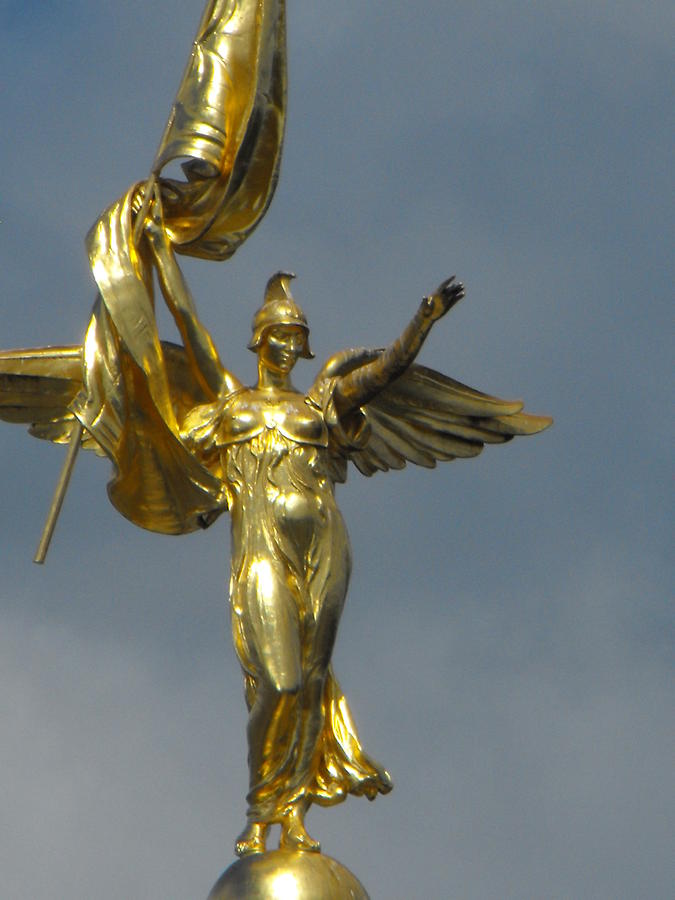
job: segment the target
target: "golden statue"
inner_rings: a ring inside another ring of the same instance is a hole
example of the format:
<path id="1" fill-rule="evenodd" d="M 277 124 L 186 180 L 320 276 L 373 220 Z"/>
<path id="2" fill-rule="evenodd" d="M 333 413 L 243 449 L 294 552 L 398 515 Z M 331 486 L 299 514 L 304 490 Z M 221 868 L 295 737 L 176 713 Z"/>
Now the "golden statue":
<path id="1" fill-rule="evenodd" d="M 107 492 L 116 508 L 136 525 L 171 535 L 207 527 L 225 510 L 231 514 L 232 546 L 230 597 L 234 643 L 243 671 L 247 706 L 249 783 L 247 823 L 235 846 L 239 857 L 263 855 L 270 824 L 281 825 L 280 847 L 286 854 L 321 849 L 304 827 L 310 804 L 334 805 L 352 794 L 373 798 L 392 789 L 389 774 L 363 751 L 345 698 L 331 668 L 331 657 L 350 576 L 350 544 L 335 498 L 335 485 L 345 481 L 350 460 L 365 476 L 414 463 L 432 468 L 437 461 L 476 456 L 484 447 L 543 430 L 552 420 L 523 413 L 521 404 L 486 395 L 414 362 L 433 325 L 465 295 L 463 286 L 450 277 L 424 299 L 400 337 L 386 349 L 343 350 L 324 363 L 307 395 L 295 390 L 290 376 L 298 359 L 312 359 L 307 319 L 291 293 L 292 274 L 281 271 L 268 280 L 263 303 L 254 316 L 250 348 L 258 357 L 258 381 L 247 388 L 221 362 L 213 340 L 200 321 L 174 253 L 217 259 L 228 258 L 259 222 L 272 197 L 278 173 L 285 115 L 285 5 L 283 0 L 213 0 L 207 4 L 190 62 L 148 180 L 134 185 L 100 217 L 86 239 L 99 296 L 82 346 L 0 352 L 0 418 L 29 424 L 33 435 L 71 446 L 40 557 L 41 562 L 79 445 L 109 457 L 115 470 Z M 182 346 L 160 341 L 154 316 L 154 276 L 182 337 Z M 184 158 L 185 181 L 161 176 L 167 162 Z"/>

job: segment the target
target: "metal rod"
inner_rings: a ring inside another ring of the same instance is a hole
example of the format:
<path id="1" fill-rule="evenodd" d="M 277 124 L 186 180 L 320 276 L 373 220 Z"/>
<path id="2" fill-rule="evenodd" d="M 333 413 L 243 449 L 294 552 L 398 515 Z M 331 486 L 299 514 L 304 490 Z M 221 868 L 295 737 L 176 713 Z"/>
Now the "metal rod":
<path id="1" fill-rule="evenodd" d="M 43 564 L 45 560 L 72 473 L 80 446 L 83 429 L 82 425 L 77 419 L 71 435 L 66 456 L 54 494 L 39 544 L 33 561 L 38 564 Z"/>

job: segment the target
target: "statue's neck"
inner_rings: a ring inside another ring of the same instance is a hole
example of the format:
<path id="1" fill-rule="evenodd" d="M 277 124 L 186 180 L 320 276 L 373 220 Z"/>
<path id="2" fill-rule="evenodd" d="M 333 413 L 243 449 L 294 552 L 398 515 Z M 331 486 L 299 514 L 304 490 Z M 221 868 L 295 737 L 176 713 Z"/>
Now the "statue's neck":
<path id="1" fill-rule="evenodd" d="M 292 391 L 294 390 L 289 373 L 276 372 L 268 368 L 259 361 L 258 368 L 258 379 L 257 388 L 260 390 L 269 390 Z"/>

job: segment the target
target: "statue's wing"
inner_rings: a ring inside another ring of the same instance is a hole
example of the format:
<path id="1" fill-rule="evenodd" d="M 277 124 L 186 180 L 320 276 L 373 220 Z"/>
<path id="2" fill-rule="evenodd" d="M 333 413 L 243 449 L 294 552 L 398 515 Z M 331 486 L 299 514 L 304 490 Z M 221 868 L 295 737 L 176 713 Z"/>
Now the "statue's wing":
<path id="1" fill-rule="evenodd" d="M 30 435 L 56 443 L 68 444 L 76 419 L 71 408 L 83 385 L 82 346 L 70 346 L 21 349 L 0 351 L 0 419 L 10 423 L 27 425 Z M 183 418 L 189 411 L 206 399 L 195 379 L 183 347 L 168 341 L 161 341 L 173 401 L 179 418 Z M 82 441 L 82 448 L 95 450 L 99 455 L 104 455 L 104 451 L 90 433 L 85 431 Z"/>
<path id="2" fill-rule="evenodd" d="M 376 472 L 404 468 L 408 461 L 431 469 L 437 462 L 477 456 L 486 444 L 506 443 L 516 436 L 534 434 L 547 428 L 552 422 L 551 417 L 537 416 L 524 412 L 522 401 L 507 401 L 476 390 L 424 366 L 412 365 L 408 370 L 380 393 L 363 408 L 366 424 L 360 445 L 349 450 L 348 456 L 362 473 L 369 476 Z M 357 350 L 340 353 L 328 361 L 322 372 L 328 377 L 343 375 L 372 360 L 382 351 Z"/>
<path id="3" fill-rule="evenodd" d="M 106 418 L 107 428 L 90 430 L 87 420 L 82 435 L 82 447 L 109 457 L 113 465 L 113 477 L 108 486 L 109 497 L 117 509 L 134 523 L 151 530 L 173 534 L 187 532 L 210 524 L 225 507 L 221 478 L 206 469 L 188 448 L 153 416 L 153 406 L 127 406 Z M 78 418 L 82 423 L 80 404 L 83 394 L 83 349 L 79 346 L 0 351 L 0 420 L 26 425 L 34 436 L 57 443 L 68 443 L 76 422 L 73 410 L 78 410 Z M 169 342 L 160 342 L 175 415 L 180 419 L 206 399 L 195 378 L 183 347 Z"/>
<path id="4" fill-rule="evenodd" d="M 0 419 L 8 422 L 27 425 L 31 435 L 57 443 L 68 443 L 76 420 L 69 407 L 82 387 L 82 350 L 80 346 L 68 346 L 0 351 Z M 81 446 L 104 454 L 98 444 L 85 432 Z"/>

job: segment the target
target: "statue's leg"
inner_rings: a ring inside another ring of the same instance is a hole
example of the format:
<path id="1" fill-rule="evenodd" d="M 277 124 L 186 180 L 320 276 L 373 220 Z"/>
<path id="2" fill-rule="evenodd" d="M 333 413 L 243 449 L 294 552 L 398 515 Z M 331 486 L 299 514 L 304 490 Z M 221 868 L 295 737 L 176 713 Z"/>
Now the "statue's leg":
<path id="1" fill-rule="evenodd" d="M 234 609 L 242 610 L 242 615 L 237 617 L 243 643 L 239 643 L 235 632 L 235 643 L 247 649 L 242 664 L 252 676 L 255 684 L 247 728 L 249 773 L 248 822 L 236 845 L 238 855 L 263 852 L 269 824 L 281 821 L 290 798 L 288 788 L 293 779 L 300 724 L 299 697 L 303 681 L 299 618 L 296 600 L 288 588 L 281 566 L 278 572 L 270 560 L 255 560 L 238 583 L 233 600 Z"/>
<path id="2" fill-rule="evenodd" d="M 310 802 L 303 799 L 299 799 L 290 804 L 287 808 L 281 821 L 282 832 L 280 842 L 281 849 L 287 849 L 320 852 L 320 843 L 312 838 L 305 829 L 304 818 Z"/>
<path id="3" fill-rule="evenodd" d="M 237 856 L 242 857 L 257 853 L 264 853 L 266 848 L 266 840 L 269 827 L 267 823 L 248 821 L 246 826 L 235 842 L 235 852 Z"/>
<path id="4" fill-rule="evenodd" d="M 308 588 L 310 603 L 314 621 L 307 631 L 307 645 L 305 649 L 301 703 L 301 732 L 297 750 L 294 787 L 300 798 L 288 806 L 282 825 L 281 847 L 320 851 L 320 844 L 310 837 L 304 826 L 304 817 L 311 803 L 306 795 L 314 777 L 317 749 L 326 725 L 326 711 L 324 701 L 325 684 L 347 591 L 350 572 L 350 560 L 346 534 L 339 529 L 327 530 L 317 542 Z"/>

